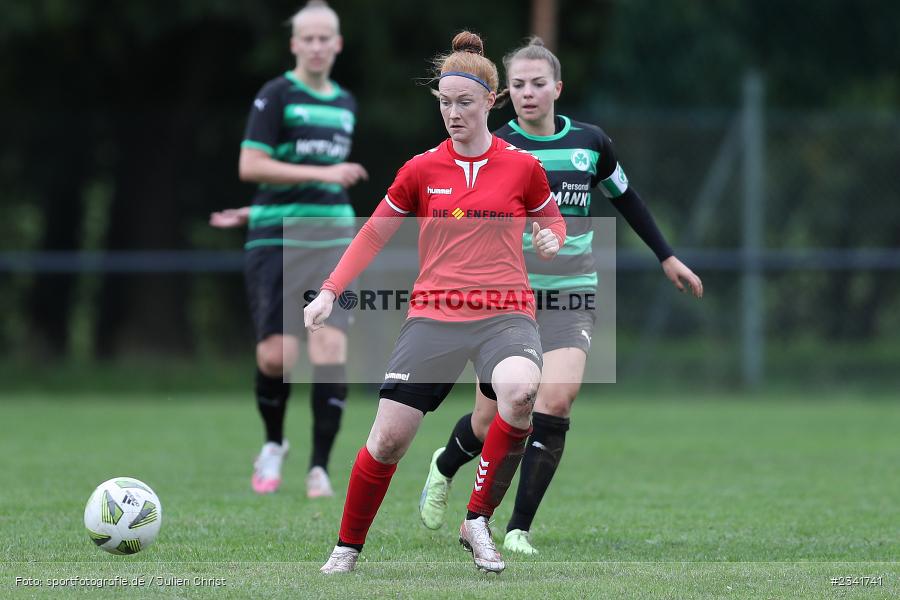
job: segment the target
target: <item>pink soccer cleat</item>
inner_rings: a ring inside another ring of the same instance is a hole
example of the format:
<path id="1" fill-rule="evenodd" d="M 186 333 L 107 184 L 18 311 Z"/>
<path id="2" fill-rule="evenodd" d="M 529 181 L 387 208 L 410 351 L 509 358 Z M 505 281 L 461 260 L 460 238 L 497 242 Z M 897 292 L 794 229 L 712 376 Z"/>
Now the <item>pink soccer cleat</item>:
<path id="1" fill-rule="evenodd" d="M 271 442 L 264 444 L 254 463 L 254 471 L 251 482 L 253 490 L 259 494 L 269 494 L 277 491 L 282 481 L 281 474 L 282 463 L 289 450 L 289 443 L 284 439 L 282 444 Z"/>

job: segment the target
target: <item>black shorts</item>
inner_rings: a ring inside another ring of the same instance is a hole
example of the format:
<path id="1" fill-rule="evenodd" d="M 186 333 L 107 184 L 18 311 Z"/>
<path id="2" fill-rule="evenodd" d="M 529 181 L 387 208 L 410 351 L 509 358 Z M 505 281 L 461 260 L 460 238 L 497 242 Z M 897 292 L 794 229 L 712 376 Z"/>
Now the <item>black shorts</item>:
<path id="1" fill-rule="evenodd" d="M 244 271 L 246 288 L 257 341 L 260 342 L 271 335 L 291 335 L 306 339 L 306 330 L 303 325 L 303 309 L 307 301 L 303 296 L 309 291 L 317 291 L 343 255 L 344 247 L 320 249 L 300 249 L 277 246 L 262 246 L 245 251 Z M 346 332 L 352 322 L 351 313 L 335 303 L 333 310 L 326 323 Z"/>
<path id="2" fill-rule="evenodd" d="M 537 310 L 537 319 L 543 352 L 548 352 L 563 348 L 578 348 L 588 354 L 595 324 L 597 308 L 589 309 L 561 310 L 561 307 L 574 306 L 563 296 L 555 309 L 543 308 Z"/>
<path id="3" fill-rule="evenodd" d="M 404 323 L 386 369 L 385 380 L 381 387 L 381 396 L 415 408 L 425 413 L 435 410 L 449 393 L 468 361 L 472 361 L 483 393 L 490 398 L 497 399 L 490 382 L 494 368 L 504 359 L 514 356 L 526 357 L 542 367 L 542 351 L 535 321 L 525 315 L 513 314 L 466 322 L 448 322 L 425 318 L 411 318 Z"/>

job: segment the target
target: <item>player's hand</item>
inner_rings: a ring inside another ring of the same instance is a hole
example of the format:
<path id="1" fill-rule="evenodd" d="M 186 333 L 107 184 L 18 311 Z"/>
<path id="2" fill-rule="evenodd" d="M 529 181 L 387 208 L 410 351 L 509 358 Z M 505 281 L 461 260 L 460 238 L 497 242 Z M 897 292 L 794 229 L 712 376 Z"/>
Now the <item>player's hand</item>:
<path id="1" fill-rule="evenodd" d="M 214 227 L 221 228 L 231 228 L 240 227 L 246 225 L 249 219 L 250 207 L 244 207 L 236 209 L 227 209 L 222 211 L 210 213 L 209 224 Z"/>
<path id="2" fill-rule="evenodd" d="M 321 290 L 316 297 L 304 310 L 304 326 L 311 331 L 315 331 L 325 326 L 324 322 L 331 314 L 335 298 L 335 294 L 328 290 Z"/>
<path id="3" fill-rule="evenodd" d="M 329 183 L 333 183 L 338 184 L 346 188 L 354 185 L 361 180 L 368 180 L 368 173 L 362 165 L 355 163 L 345 162 L 321 168 L 324 174 L 322 181 Z"/>
<path id="4" fill-rule="evenodd" d="M 684 281 L 689 286 L 693 295 L 697 298 L 702 298 L 703 294 L 703 287 L 701 279 L 689 268 L 673 255 L 662 262 L 661 265 L 666 276 L 675 286 L 679 291 L 684 292 L 685 288 Z"/>
<path id="5" fill-rule="evenodd" d="M 534 249 L 541 258 L 550 260 L 555 257 L 559 251 L 560 247 L 559 241 L 556 235 L 549 228 L 545 229 L 541 229 L 537 222 L 533 222 L 532 241 Z"/>

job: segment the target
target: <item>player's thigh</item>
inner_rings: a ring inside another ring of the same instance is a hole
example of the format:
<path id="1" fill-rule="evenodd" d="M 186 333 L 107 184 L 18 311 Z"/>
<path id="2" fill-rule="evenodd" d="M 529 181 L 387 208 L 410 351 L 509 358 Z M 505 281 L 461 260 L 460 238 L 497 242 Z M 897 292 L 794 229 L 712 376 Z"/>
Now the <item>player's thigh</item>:
<path id="1" fill-rule="evenodd" d="M 345 361 L 346 341 L 336 332 L 325 333 L 314 341 L 316 332 L 310 334 L 304 326 L 303 309 L 314 297 L 341 257 L 344 249 L 340 247 L 319 249 L 301 248 L 286 248 L 283 253 L 283 330 L 307 341 L 308 354 L 312 364 L 338 364 Z M 332 307 L 332 311 L 325 323 L 326 328 L 336 329 L 346 335 L 353 321 L 352 307 L 339 297 Z M 325 231 L 318 234 L 314 226 L 320 219 L 303 219 L 309 223 L 291 227 L 290 234 L 299 236 L 334 235 Z"/>
<path id="2" fill-rule="evenodd" d="M 287 331 L 284 326 L 283 317 L 283 286 L 282 249 L 278 247 L 259 247 L 246 251 L 244 257 L 244 278 L 248 302 L 258 345 L 272 336 L 285 334 Z"/>
<path id="3" fill-rule="evenodd" d="M 586 364 L 586 353 L 580 348 L 561 348 L 544 353 L 543 357 L 544 361 L 540 385 L 534 410 L 540 413 L 563 417 L 568 417 L 571 411 L 572 405 L 580 389 Z"/>
<path id="4" fill-rule="evenodd" d="M 329 365 L 346 363 L 347 355 L 347 335 L 345 331 L 333 326 L 327 326 L 308 334 L 307 343 L 307 349 L 310 362 L 314 365 Z"/>
<path id="5" fill-rule="evenodd" d="M 379 462 L 386 464 L 394 464 L 399 461 L 408 449 L 425 414 L 420 410 L 399 402 L 385 398 L 381 398 L 374 422 L 367 440 L 366 446 L 372 456 Z"/>
<path id="6" fill-rule="evenodd" d="M 467 331 L 463 324 L 447 323 L 425 318 L 413 318 L 405 322 L 386 366 L 384 381 L 380 389 L 381 396 L 416 409 L 423 413 L 436 410 L 449 393 L 468 362 L 468 353 L 466 345 Z"/>
<path id="7" fill-rule="evenodd" d="M 580 349 L 585 355 L 589 354 L 596 318 L 596 310 L 555 310 L 546 307 L 537 311 L 537 320 L 542 349 L 545 355 L 553 351 L 569 348 Z"/>
<path id="8" fill-rule="evenodd" d="M 542 359 L 541 345 L 536 322 L 525 315 L 516 314 L 495 317 L 478 322 L 476 327 L 471 332 L 471 343 L 474 349 L 472 358 L 481 391 L 489 398 L 496 399 L 500 397 L 501 391 L 496 388 L 495 384 L 503 386 L 502 395 L 518 394 L 518 387 L 535 385 L 539 382 Z M 497 369 L 502 363 L 503 367 L 498 374 Z M 529 361 L 533 364 L 533 368 L 526 365 Z M 532 381 L 536 372 L 537 379 Z"/>

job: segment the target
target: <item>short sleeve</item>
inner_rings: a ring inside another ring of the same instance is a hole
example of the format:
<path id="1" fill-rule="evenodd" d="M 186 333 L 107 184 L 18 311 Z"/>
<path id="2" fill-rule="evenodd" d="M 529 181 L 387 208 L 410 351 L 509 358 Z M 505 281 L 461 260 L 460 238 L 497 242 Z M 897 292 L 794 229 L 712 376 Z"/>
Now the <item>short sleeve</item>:
<path id="1" fill-rule="evenodd" d="M 250 112 L 243 141 L 240 147 L 260 150 L 272 156 L 278 143 L 280 130 L 282 122 L 283 104 L 278 85 L 268 84 L 260 90 L 254 100 Z"/>
<path id="2" fill-rule="evenodd" d="M 592 184 L 600 189 L 607 198 L 617 198 L 626 192 L 628 188 L 628 179 L 617 158 L 612 140 L 602 130 L 598 130 L 600 141 L 599 157 L 597 167 L 597 173 Z"/>
<path id="3" fill-rule="evenodd" d="M 545 170 L 539 160 L 534 159 L 527 187 L 524 194 L 525 207 L 528 212 L 536 212 L 543 209 L 552 198 L 550 189 Z"/>
<path id="4" fill-rule="evenodd" d="M 392 208 L 400 213 L 411 213 L 416 212 L 418 205 L 418 197 L 417 174 L 413 159 L 405 163 L 397 173 L 393 182 L 389 188 L 385 199 Z"/>

